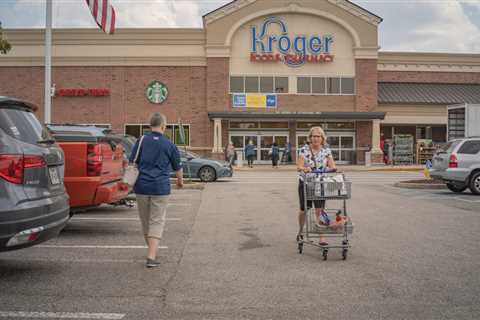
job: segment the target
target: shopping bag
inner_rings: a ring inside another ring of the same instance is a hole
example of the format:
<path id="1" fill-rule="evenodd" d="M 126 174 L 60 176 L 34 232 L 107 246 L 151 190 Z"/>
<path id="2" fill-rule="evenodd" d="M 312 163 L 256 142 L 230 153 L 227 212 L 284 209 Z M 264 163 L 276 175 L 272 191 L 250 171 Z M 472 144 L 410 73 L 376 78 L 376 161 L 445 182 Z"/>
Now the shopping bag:
<path id="1" fill-rule="evenodd" d="M 134 186 L 138 178 L 139 172 L 137 164 L 137 161 L 142 143 L 144 137 L 142 136 L 140 140 L 139 145 L 137 149 L 136 155 L 134 159 L 133 163 L 129 164 L 126 169 L 122 178 L 122 181 L 129 186 L 132 187 Z"/>

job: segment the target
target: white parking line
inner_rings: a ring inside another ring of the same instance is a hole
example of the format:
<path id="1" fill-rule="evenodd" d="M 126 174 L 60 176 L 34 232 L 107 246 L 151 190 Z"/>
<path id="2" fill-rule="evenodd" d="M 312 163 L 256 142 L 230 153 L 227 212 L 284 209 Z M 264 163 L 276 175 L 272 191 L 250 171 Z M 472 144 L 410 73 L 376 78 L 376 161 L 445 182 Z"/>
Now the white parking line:
<path id="1" fill-rule="evenodd" d="M 454 197 L 454 199 L 455 199 L 467 202 L 474 203 L 479 203 L 480 201 L 480 200 L 475 200 L 465 199 L 458 196 Z"/>
<path id="2" fill-rule="evenodd" d="M 78 313 L 56 312 L 28 312 L 8 311 L 4 312 L 0 311 L 0 318 L 29 318 L 64 319 L 98 319 L 117 320 L 125 318 L 125 314 L 109 313 Z"/>
<path id="3" fill-rule="evenodd" d="M 85 245 L 38 245 L 34 247 L 41 248 L 59 248 L 64 249 L 62 248 L 71 249 L 145 249 L 149 247 L 145 246 L 107 246 Z M 157 248 L 162 249 L 168 249 L 168 247 L 166 246 L 160 246 Z"/>
<path id="4" fill-rule="evenodd" d="M 139 218 L 112 218 L 94 217 L 74 217 L 70 220 L 73 221 L 139 221 Z M 182 219 L 178 218 L 166 218 L 167 221 L 179 221 Z"/>

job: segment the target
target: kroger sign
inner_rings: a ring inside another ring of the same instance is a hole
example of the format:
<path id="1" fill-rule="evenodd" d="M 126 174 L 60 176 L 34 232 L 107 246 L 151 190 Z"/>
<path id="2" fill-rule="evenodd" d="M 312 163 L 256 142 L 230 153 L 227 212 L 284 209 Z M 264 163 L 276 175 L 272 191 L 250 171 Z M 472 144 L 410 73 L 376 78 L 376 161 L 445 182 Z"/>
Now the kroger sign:
<path id="1" fill-rule="evenodd" d="M 294 67 L 303 65 L 307 62 L 312 63 L 326 63 L 333 62 L 334 57 L 330 52 L 334 40 L 332 35 L 322 35 L 324 36 L 315 35 L 308 37 L 304 35 L 295 35 L 293 37 L 289 35 L 286 23 L 279 18 L 275 17 L 268 17 L 258 29 L 256 25 L 251 26 L 251 45 L 250 62 L 284 62 L 286 65 Z M 280 26 L 281 34 L 273 34 L 269 32 L 269 26 L 273 24 Z"/>

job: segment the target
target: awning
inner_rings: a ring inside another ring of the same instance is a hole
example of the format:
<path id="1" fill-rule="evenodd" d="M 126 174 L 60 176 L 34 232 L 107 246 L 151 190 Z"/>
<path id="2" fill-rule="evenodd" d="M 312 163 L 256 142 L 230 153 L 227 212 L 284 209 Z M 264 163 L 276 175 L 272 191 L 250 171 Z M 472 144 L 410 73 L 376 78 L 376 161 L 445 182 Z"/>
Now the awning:
<path id="1" fill-rule="evenodd" d="M 209 112 L 208 115 L 210 119 L 219 118 L 227 120 L 246 119 L 252 119 L 256 120 L 261 119 L 274 119 L 297 120 L 350 120 L 372 120 L 377 119 L 384 120 L 386 112 L 262 112 L 236 111 L 234 112 Z"/>
<path id="2" fill-rule="evenodd" d="M 440 84 L 418 83 L 400 83 L 380 82 L 378 85 L 378 103 L 381 104 L 439 104 L 443 105 L 463 103 L 480 103 L 480 84 Z"/>

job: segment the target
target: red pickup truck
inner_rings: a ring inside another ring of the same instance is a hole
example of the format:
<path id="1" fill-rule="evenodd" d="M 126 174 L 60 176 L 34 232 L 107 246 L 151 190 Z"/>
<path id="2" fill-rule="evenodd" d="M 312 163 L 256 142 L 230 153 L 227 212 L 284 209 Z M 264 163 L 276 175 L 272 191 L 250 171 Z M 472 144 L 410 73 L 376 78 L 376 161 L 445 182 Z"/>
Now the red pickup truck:
<path id="1" fill-rule="evenodd" d="M 109 138 L 102 128 L 91 126 L 69 125 L 49 125 L 48 127 L 57 142 L 63 150 L 65 155 L 65 178 L 64 183 L 70 198 L 70 204 L 72 212 L 91 207 L 95 207 L 102 204 L 116 204 L 126 198 L 129 192 L 128 187 L 122 183 L 122 176 L 127 164 L 123 152 L 122 146 Z"/>

